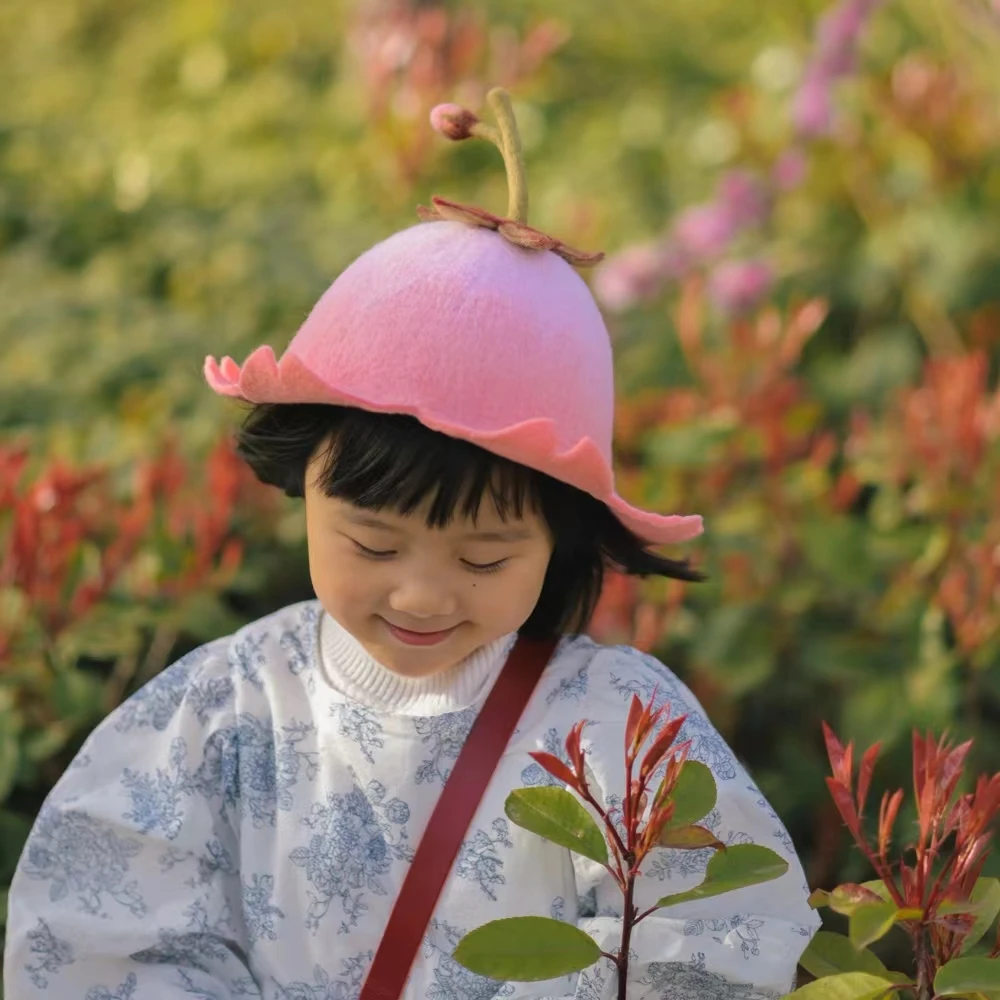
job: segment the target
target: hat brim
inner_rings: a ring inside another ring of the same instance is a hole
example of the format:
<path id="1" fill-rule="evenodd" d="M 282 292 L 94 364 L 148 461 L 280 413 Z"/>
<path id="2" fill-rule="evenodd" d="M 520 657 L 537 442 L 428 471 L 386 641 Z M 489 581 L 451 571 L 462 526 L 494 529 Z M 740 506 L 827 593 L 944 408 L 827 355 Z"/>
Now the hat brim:
<path id="1" fill-rule="evenodd" d="M 568 450 L 559 451 L 556 429 L 550 418 L 531 419 L 499 430 L 470 427 L 440 419 L 411 403 L 389 400 L 362 399 L 331 386 L 314 374 L 289 350 L 278 362 L 271 347 L 266 345 L 255 350 L 241 367 L 228 355 L 219 362 L 209 355 L 204 364 L 204 376 L 215 393 L 253 403 L 320 403 L 355 407 L 371 412 L 396 413 L 413 416 L 426 427 L 479 446 L 498 455 L 544 473 L 580 489 L 606 504 L 627 529 L 650 545 L 676 544 L 691 540 L 704 532 L 701 515 L 661 515 L 632 506 L 616 493 L 613 472 L 594 440 L 582 438 Z"/>

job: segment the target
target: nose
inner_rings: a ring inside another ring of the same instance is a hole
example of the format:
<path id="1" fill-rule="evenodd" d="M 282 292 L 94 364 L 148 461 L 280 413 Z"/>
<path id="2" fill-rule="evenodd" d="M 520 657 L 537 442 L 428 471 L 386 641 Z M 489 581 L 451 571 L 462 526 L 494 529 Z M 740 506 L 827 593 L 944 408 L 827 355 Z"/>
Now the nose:
<path id="1" fill-rule="evenodd" d="M 440 582 L 436 582 L 421 574 L 409 576 L 405 579 L 398 581 L 389 596 L 389 605 L 394 612 L 415 620 L 453 617 L 458 609 L 458 601 L 453 592 Z"/>

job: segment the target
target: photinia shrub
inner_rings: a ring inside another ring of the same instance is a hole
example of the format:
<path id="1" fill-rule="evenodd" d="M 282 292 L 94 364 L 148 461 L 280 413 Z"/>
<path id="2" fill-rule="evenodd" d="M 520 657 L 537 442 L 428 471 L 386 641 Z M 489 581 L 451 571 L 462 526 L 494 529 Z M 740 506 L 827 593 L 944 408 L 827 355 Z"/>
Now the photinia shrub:
<path id="1" fill-rule="evenodd" d="M 971 741 L 956 745 L 914 732 L 912 740 L 914 802 L 917 815 L 916 840 L 894 857 L 890 855 L 894 829 L 904 797 L 903 789 L 883 793 L 874 841 L 863 829 L 864 811 L 880 746 L 876 743 L 863 754 L 855 784 L 853 742 L 845 747 L 824 723 L 826 744 L 833 775 L 826 780 L 836 807 L 856 843 L 878 876 L 873 882 L 841 884 L 831 891 L 816 890 L 810 900 L 815 907 L 826 907 L 849 918 L 848 936 L 820 930 L 807 948 L 800 962 L 817 979 L 789 995 L 816 1000 L 862 1000 L 902 995 L 922 1000 L 950 997 L 994 997 L 1000 989 L 1000 934 L 987 956 L 972 956 L 967 953 L 985 936 L 1000 910 L 1000 880 L 982 876 L 1000 803 L 1000 774 L 979 775 L 971 792 L 958 792 Z M 913 976 L 888 970 L 869 947 L 898 926 L 910 939 L 913 957 Z"/>
<path id="2" fill-rule="evenodd" d="M 517 825 L 604 866 L 623 894 L 622 944 L 616 954 L 603 951 L 590 936 L 572 924 L 546 917 L 528 916 L 494 920 L 464 935 L 454 954 L 455 960 L 473 972 L 502 981 L 540 981 L 583 970 L 603 958 L 615 963 L 619 1000 L 627 998 L 629 946 L 634 927 L 656 910 L 776 879 L 789 869 L 786 861 L 770 849 L 754 844 L 723 845 L 707 827 L 698 824 L 714 807 L 717 791 L 710 768 L 687 757 L 691 742 L 675 743 L 687 716 L 669 718 L 670 704 L 654 710 L 655 692 L 647 704 L 633 695 L 625 731 L 625 794 L 620 808 L 607 809 L 597 800 L 588 782 L 581 740 L 586 721 L 576 723 L 565 742 L 568 765 L 553 754 L 541 751 L 530 753 L 536 762 L 566 786 L 521 788 L 511 792 L 506 801 L 506 815 Z M 655 905 L 639 913 L 634 900 L 635 884 L 645 860 L 654 849 L 713 850 L 702 882 L 693 888 L 661 898 Z M 663 770 L 654 791 L 653 782 Z"/>

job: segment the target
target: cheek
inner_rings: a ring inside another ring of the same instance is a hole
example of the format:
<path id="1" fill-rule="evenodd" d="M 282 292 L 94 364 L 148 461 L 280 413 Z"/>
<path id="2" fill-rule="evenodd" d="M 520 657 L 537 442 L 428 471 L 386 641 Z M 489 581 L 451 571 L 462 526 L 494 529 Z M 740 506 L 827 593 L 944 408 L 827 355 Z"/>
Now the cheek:
<path id="1" fill-rule="evenodd" d="M 359 560 L 351 553 L 346 553 L 341 539 L 324 532 L 309 531 L 307 541 L 310 576 L 316 595 L 328 608 L 335 606 L 341 609 L 341 616 L 345 609 L 362 606 L 369 603 L 374 586 L 373 574 L 358 566 Z"/>

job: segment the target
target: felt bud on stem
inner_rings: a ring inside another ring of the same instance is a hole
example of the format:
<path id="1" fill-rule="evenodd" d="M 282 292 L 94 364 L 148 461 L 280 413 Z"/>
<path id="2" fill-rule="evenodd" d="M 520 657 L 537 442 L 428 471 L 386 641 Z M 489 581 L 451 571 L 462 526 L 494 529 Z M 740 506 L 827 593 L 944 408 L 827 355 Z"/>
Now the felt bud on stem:
<path id="1" fill-rule="evenodd" d="M 481 121 L 473 112 L 454 104 L 437 105 L 431 112 L 431 125 L 441 134 L 452 140 L 459 141 L 474 137 L 485 139 L 497 146 L 503 157 L 507 174 L 509 195 L 507 218 L 520 223 L 527 223 L 528 197 L 525 168 L 520 137 L 510 97 L 507 91 L 502 88 L 492 88 L 487 95 L 487 100 L 496 117 L 498 127 L 491 126 Z"/>
<path id="2" fill-rule="evenodd" d="M 472 112 L 455 104 L 447 103 L 436 106 L 431 113 L 431 123 L 434 129 L 445 137 L 454 141 L 460 141 L 473 137 L 472 127 L 480 123 L 480 119 Z"/>

